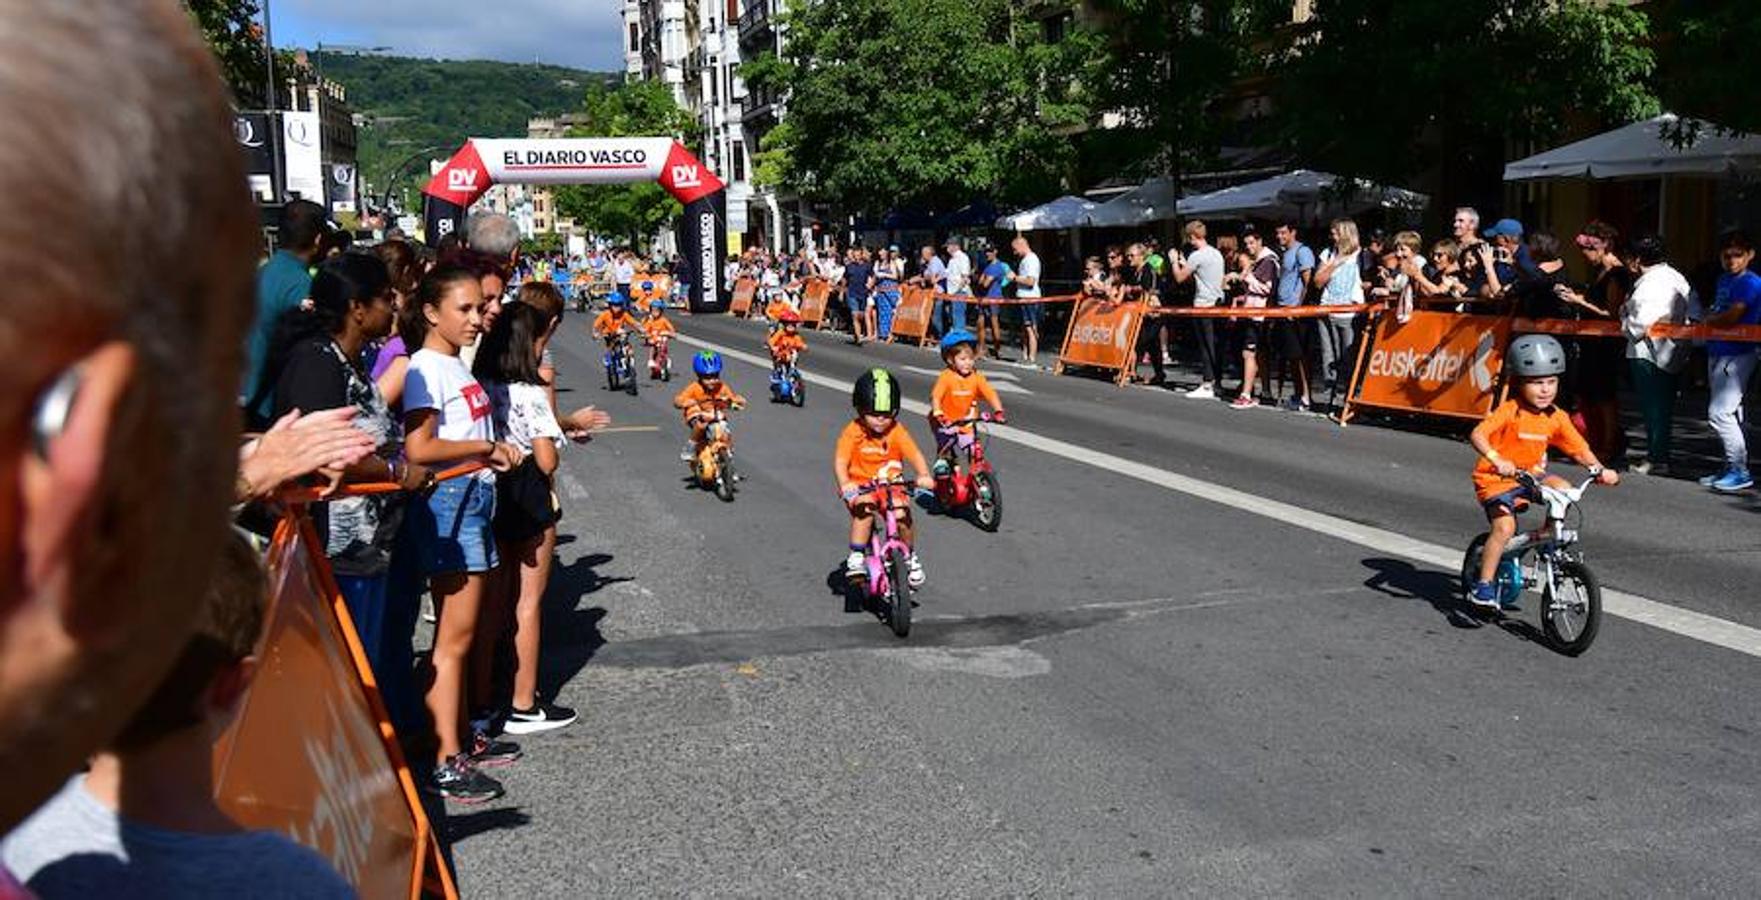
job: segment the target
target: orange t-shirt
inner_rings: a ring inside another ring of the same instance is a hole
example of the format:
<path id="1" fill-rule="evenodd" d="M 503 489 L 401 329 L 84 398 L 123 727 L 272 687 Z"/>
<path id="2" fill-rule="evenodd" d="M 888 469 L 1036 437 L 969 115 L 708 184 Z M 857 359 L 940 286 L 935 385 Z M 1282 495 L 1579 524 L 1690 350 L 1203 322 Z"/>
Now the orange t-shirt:
<path id="1" fill-rule="evenodd" d="M 603 337 L 624 329 L 634 327 L 636 323 L 631 315 L 627 312 L 615 312 L 609 309 L 601 312 L 595 319 L 592 328 L 592 332 L 595 336 Z"/>
<path id="2" fill-rule="evenodd" d="M 781 359 L 791 351 L 799 352 L 806 349 L 806 344 L 804 340 L 798 333 L 792 335 L 785 331 L 779 330 L 768 337 L 767 341 L 773 359 Z"/>
<path id="3" fill-rule="evenodd" d="M 1473 430 L 1500 455 L 1521 470 L 1533 472 L 1544 465 L 1548 448 L 1556 447 L 1574 458 L 1588 456 L 1591 450 L 1566 413 L 1556 407 L 1540 412 L 1528 410 L 1517 399 L 1509 399 L 1492 412 Z M 1472 474 L 1477 496 L 1481 503 L 1519 486 L 1516 480 L 1499 476 L 1491 461 L 1481 456 Z"/>
<path id="4" fill-rule="evenodd" d="M 744 404 L 744 398 L 734 392 L 724 380 L 715 394 L 708 393 L 699 381 L 690 384 L 676 395 L 672 405 L 683 411 L 684 418 L 688 420 L 694 413 L 711 404 L 724 406 L 736 403 Z"/>
<path id="5" fill-rule="evenodd" d="M 785 297 L 778 297 L 770 302 L 767 306 L 765 312 L 766 317 L 773 321 L 779 319 L 782 312 L 786 310 L 791 310 L 795 309 L 794 305 L 788 301 Z"/>
<path id="6" fill-rule="evenodd" d="M 905 427 L 897 422 L 884 434 L 877 437 L 870 434 L 859 420 L 853 420 L 841 431 L 836 444 L 835 459 L 848 459 L 845 470 L 841 475 L 844 483 L 860 483 L 883 477 L 903 476 L 903 464 L 909 462 L 916 468 L 924 463 L 921 452 Z"/>
<path id="7" fill-rule="evenodd" d="M 652 315 L 643 322 L 642 329 L 645 336 L 650 339 L 662 335 L 671 335 L 676 334 L 676 329 L 670 318 L 660 315 Z"/>
<path id="8" fill-rule="evenodd" d="M 932 422 L 937 415 L 944 421 L 953 421 L 971 417 L 976 401 L 981 399 L 990 406 L 993 411 L 1003 407 L 997 393 L 982 373 L 975 370 L 970 376 L 962 376 L 950 368 L 943 371 L 938 377 L 932 390 L 931 414 Z"/>

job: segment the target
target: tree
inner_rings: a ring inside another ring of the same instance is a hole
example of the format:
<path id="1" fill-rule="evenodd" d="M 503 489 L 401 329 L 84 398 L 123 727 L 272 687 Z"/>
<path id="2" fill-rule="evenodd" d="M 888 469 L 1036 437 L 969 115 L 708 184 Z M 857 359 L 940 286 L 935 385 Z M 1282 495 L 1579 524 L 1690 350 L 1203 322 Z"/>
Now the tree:
<path id="1" fill-rule="evenodd" d="M 1721 0 L 1671 0 L 1647 5 L 1658 39 L 1658 88 L 1664 109 L 1732 131 L 1761 134 L 1761 101 L 1750 77 L 1734 75 L 1733 61 L 1745 59 L 1761 42 L 1761 19 L 1752 5 Z M 1685 141 L 1694 137 L 1690 128 L 1677 136 Z"/>
<path id="2" fill-rule="evenodd" d="M 598 233 L 625 237 L 634 246 L 649 238 L 682 212 L 682 207 L 657 183 L 618 185 L 571 185 L 556 189 L 557 212 Z M 696 126 L 689 112 L 679 107 L 664 83 L 642 80 L 611 89 L 599 84 L 590 86 L 582 102 L 587 124 L 570 132 L 571 136 L 594 137 L 670 136 L 681 139 Z"/>
<path id="3" fill-rule="evenodd" d="M 1512 142 L 1519 147 L 1544 143 L 1561 136 L 1571 116 L 1587 118 L 1597 125 L 1621 124 L 1654 112 L 1656 105 L 1649 84 L 1655 58 L 1648 45 L 1649 23 L 1644 13 L 1624 5 L 1578 0 L 1315 0 L 1312 19 L 1290 27 L 1288 42 L 1272 63 L 1275 136 L 1304 166 L 1395 185 L 1434 165 L 1442 165 L 1444 201 L 1497 204 L 1502 166 Z"/>
<path id="4" fill-rule="evenodd" d="M 265 106 L 266 73 L 263 34 L 258 23 L 259 5 L 255 0 L 184 0 L 184 4 L 214 55 L 237 105 L 247 108 Z"/>
<path id="5" fill-rule="evenodd" d="M 742 67 L 742 75 L 753 88 L 779 87 L 787 91 L 787 115 L 761 142 L 756 177 L 792 188 L 807 198 L 873 212 L 908 207 L 947 211 L 985 195 L 1000 200 L 1039 200 L 1063 182 L 1074 160 L 1073 147 L 1060 133 L 1087 120 L 1086 100 L 1065 75 L 1091 56 L 1092 44 L 1079 39 L 1048 46 L 1034 24 L 1018 18 L 1011 0 L 839 0 L 835 2 L 794 2 L 784 17 L 790 38 L 783 61 L 764 56 Z"/>

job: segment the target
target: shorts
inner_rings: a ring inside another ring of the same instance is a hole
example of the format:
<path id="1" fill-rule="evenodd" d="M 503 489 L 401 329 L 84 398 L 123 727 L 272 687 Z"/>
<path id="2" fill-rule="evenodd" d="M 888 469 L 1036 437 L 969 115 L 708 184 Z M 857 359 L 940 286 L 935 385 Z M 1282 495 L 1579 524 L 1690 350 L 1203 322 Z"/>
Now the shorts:
<path id="1" fill-rule="evenodd" d="M 933 426 L 938 457 L 947 456 L 953 456 L 959 451 L 964 451 L 972 446 L 974 439 L 974 433 L 971 426 L 965 426 L 953 428 L 944 428 Z"/>
<path id="2" fill-rule="evenodd" d="M 1271 321 L 1270 340 L 1270 348 L 1275 355 L 1283 359 L 1301 359 L 1305 352 L 1300 328 L 1303 320 L 1290 318 Z"/>
<path id="3" fill-rule="evenodd" d="M 883 503 L 890 503 L 893 507 L 902 509 L 904 517 L 909 517 L 910 497 L 907 487 L 896 485 L 858 495 L 850 507 L 852 516 L 869 515 L 880 508 Z"/>
<path id="4" fill-rule="evenodd" d="M 1239 323 L 1239 336 L 1242 352 L 1254 352 L 1259 349 L 1261 342 L 1261 337 L 1265 324 L 1264 322 L 1243 319 Z"/>
<path id="5" fill-rule="evenodd" d="M 460 573 L 477 574 L 493 570 L 499 563 L 492 527 L 496 495 L 494 482 L 474 476 L 466 476 L 439 483 L 424 501 L 410 504 L 408 512 L 417 537 L 422 573 L 427 576 Z"/>
<path id="6" fill-rule="evenodd" d="M 1501 509 L 1514 515 L 1527 509 L 1530 499 L 1530 492 L 1520 485 L 1496 495 L 1482 502 L 1482 508 L 1490 518 L 1498 514 Z"/>
<path id="7" fill-rule="evenodd" d="M 846 293 L 845 306 L 853 313 L 861 313 L 865 311 L 869 304 L 869 300 L 868 295 L 856 296 Z"/>
<path id="8" fill-rule="evenodd" d="M 1018 306 L 1023 326 L 1029 326 L 1038 327 L 1044 323 L 1044 304 L 1036 302 L 1022 303 Z"/>

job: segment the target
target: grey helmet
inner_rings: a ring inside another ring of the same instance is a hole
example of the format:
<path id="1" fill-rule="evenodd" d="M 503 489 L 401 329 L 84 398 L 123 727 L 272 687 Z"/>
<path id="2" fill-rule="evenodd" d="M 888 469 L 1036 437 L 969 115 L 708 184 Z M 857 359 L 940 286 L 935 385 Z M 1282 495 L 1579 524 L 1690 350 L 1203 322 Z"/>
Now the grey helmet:
<path id="1" fill-rule="evenodd" d="M 1507 358 L 1511 373 L 1518 377 L 1529 378 L 1562 375 L 1566 370 L 1566 359 L 1563 346 L 1554 336 L 1545 334 L 1521 335 L 1511 342 L 1507 352 Z"/>

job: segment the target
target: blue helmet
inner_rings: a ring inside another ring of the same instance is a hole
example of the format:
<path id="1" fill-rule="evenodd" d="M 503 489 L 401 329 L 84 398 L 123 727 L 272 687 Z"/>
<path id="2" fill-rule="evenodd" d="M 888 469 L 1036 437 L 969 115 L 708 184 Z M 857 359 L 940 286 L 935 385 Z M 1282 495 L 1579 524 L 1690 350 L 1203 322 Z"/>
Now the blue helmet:
<path id="1" fill-rule="evenodd" d="M 642 291 L 652 291 L 654 287 L 652 280 L 644 280 L 641 284 Z"/>
<path id="2" fill-rule="evenodd" d="M 942 336 L 940 343 L 940 351 L 945 354 L 962 344 L 970 344 L 977 348 L 977 338 L 973 333 L 963 328 L 957 328 Z"/>
<path id="3" fill-rule="evenodd" d="M 666 302 L 662 299 L 656 298 L 649 303 L 650 309 L 654 311 L 664 311 L 667 307 Z"/>
<path id="4" fill-rule="evenodd" d="M 627 297 L 621 293 L 614 291 L 607 298 L 607 303 L 610 308 L 621 308 L 627 306 L 629 301 Z"/>
<path id="5" fill-rule="evenodd" d="M 712 351 L 701 351 L 694 356 L 692 364 L 694 373 L 700 377 L 720 376 L 723 368 L 723 360 L 719 353 Z"/>

